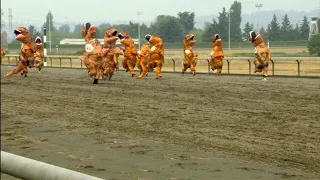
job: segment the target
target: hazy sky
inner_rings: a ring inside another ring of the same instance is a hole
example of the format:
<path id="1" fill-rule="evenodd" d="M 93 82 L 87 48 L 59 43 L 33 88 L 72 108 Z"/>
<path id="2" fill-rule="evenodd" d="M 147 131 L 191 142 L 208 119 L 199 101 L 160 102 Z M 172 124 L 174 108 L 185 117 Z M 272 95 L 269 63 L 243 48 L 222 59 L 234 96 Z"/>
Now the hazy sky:
<path id="1" fill-rule="evenodd" d="M 154 20 L 157 15 L 163 14 L 176 16 L 178 12 L 188 11 L 191 12 L 195 12 L 196 16 L 203 16 L 217 14 L 222 11 L 222 7 L 229 7 L 235 0 L 152 0 L 123 0 L 119 1 L 99 0 L 16 0 L 1 0 L 1 7 L 4 13 L 3 20 L 8 21 L 8 8 L 12 8 L 13 21 L 23 21 L 31 23 L 29 24 L 44 22 L 46 14 L 50 10 L 52 11 L 55 22 L 70 21 L 76 21 L 80 23 L 88 21 L 104 21 L 109 22 L 121 20 L 130 21 L 128 20 L 136 21 L 138 18 L 135 12 L 140 11 L 144 13 L 140 16 L 140 21 L 145 21 Z M 320 0 L 269 0 L 265 1 L 251 0 L 239 0 L 242 4 L 242 13 L 249 13 L 258 11 L 254 4 L 263 3 L 263 7 L 259 10 L 263 11 L 274 10 L 278 9 L 288 11 L 292 10 L 297 11 L 309 11 L 317 9 L 320 3 Z M 108 2 L 115 2 L 109 5 Z"/>

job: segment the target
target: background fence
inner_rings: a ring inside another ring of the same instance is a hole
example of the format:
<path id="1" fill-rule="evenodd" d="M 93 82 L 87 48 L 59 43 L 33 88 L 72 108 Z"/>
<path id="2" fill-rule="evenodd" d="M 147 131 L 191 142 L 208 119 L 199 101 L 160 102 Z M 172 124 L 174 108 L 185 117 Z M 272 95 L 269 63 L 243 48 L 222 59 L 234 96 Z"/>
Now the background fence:
<path id="1" fill-rule="evenodd" d="M 269 65 L 269 76 L 299 76 L 316 77 L 320 77 L 320 57 L 272 57 L 271 63 Z M 243 75 L 252 75 L 254 71 L 253 57 L 225 57 L 223 61 L 224 65 L 223 66 L 222 74 Z M 70 56 L 50 55 L 45 57 L 45 62 L 47 62 L 47 67 L 72 68 L 86 68 L 84 64 L 78 59 L 83 56 Z M 178 72 L 180 73 L 183 66 L 183 59 L 181 56 L 177 57 L 173 56 L 170 58 L 166 57 L 164 66 L 162 71 L 169 72 Z M 209 59 L 200 58 L 196 68 L 197 73 L 212 73 L 211 68 L 209 63 Z M 6 65 L 13 66 L 17 65 L 19 58 L 19 54 L 8 54 L 2 58 L 2 65 Z M 123 58 L 119 58 L 119 63 L 121 64 Z M 137 71 L 138 69 L 136 66 L 135 68 Z"/>

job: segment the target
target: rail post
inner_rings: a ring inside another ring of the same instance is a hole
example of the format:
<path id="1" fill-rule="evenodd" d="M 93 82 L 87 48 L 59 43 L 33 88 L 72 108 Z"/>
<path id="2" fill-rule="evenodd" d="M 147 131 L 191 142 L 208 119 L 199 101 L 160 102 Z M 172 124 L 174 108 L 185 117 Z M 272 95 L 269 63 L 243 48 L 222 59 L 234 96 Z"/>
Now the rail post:
<path id="1" fill-rule="evenodd" d="M 18 64 L 18 56 L 15 56 L 16 64 Z"/>
<path id="2" fill-rule="evenodd" d="M 50 63 L 52 68 L 52 59 L 53 58 L 49 57 L 50 59 Z"/>
<path id="3" fill-rule="evenodd" d="M 296 61 L 298 65 L 298 76 L 300 76 L 300 65 L 302 60 L 296 60 Z"/>
<path id="4" fill-rule="evenodd" d="M 231 60 L 226 60 L 228 64 L 228 74 L 230 74 L 230 64 Z"/>
<path id="5" fill-rule="evenodd" d="M 210 75 L 210 61 L 211 60 L 207 59 L 208 65 L 208 75 Z"/>
<path id="6" fill-rule="evenodd" d="M 10 65 L 10 58 L 11 57 L 7 56 L 8 61 L 8 65 Z"/>
<path id="7" fill-rule="evenodd" d="M 249 75 L 251 75 L 251 63 L 252 61 L 251 60 L 247 60 L 249 64 Z"/>
<path id="8" fill-rule="evenodd" d="M 173 65 L 173 72 L 175 72 L 175 61 L 176 60 L 172 59 Z"/>
<path id="9" fill-rule="evenodd" d="M 276 61 L 271 59 L 272 67 L 272 74 L 274 77 L 274 71 L 275 65 L 274 67 L 275 62 Z"/>
<path id="10" fill-rule="evenodd" d="M 60 67 L 62 67 L 62 61 L 61 57 L 59 57 L 60 61 Z"/>
<path id="11" fill-rule="evenodd" d="M 69 56 L 70 60 L 70 68 L 72 68 L 72 58 L 70 57 Z"/>
<path id="12" fill-rule="evenodd" d="M 1 151 L 1 172 L 21 179 L 44 180 L 68 179 L 87 180 L 103 180 L 100 178 L 94 177 L 89 175 L 74 171 L 60 167 L 45 163 L 31 159 L 20 156 L 13 154 L 7 152 Z"/>

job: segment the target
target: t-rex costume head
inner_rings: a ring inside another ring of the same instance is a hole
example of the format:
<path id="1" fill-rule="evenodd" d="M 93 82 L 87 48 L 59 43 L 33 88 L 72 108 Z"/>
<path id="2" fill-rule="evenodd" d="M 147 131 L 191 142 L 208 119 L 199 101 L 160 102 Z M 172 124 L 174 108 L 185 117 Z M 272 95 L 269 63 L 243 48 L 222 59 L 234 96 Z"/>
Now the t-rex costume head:
<path id="1" fill-rule="evenodd" d="M 104 35 L 104 47 L 106 48 L 110 48 L 115 47 L 115 44 L 118 39 L 117 35 L 118 31 L 114 28 L 107 30 Z"/>
<path id="2" fill-rule="evenodd" d="M 249 41 L 251 41 L 255 47 L 264 42 L 263 38 L 260 34 L 256 34 L 254 31 L 250 31 L 249 34 Z"/>
<path id="3" fill-rule="evenodd" d="M 184 46 L 187 47 L 192 47 L 196 42 L 197 41 L 193 38 L 196 37 L 192 34 L 187 34 L 184 39 Z"/>
<path id="4" fill-rule="evenodd" d="M 32 37 L 31 35 L 26 28 L 22 27 L 16 27 L 14 31 L 14 33 L 16 36 L 16 40 L 17 40 L 23 43 L 31 43 L 32 41 Z"/>

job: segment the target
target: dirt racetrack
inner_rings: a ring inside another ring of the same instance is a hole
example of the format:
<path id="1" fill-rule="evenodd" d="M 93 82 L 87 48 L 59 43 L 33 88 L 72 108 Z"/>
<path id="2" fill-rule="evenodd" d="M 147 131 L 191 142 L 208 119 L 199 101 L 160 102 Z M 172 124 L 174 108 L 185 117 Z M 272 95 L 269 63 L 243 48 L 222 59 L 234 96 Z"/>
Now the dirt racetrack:
<path id="1" fill-rule="evenodd" d="M 194 77 L 189 74 L 165 73 L 162 79 L 156 81 L 154 72 L 150 73 L 149 77 L 139 80 L 132 78 L 123 71 L 118 72 L 111 81 L 103 80 L 96 85 L 92 84 L 92 79 L 88 78 L 86 69 L 43 68 L 43 72 L 39 73 L 32 70 L 27 78 L 17 75 L 7 78 L 2 76 L 15 67 L 1 66 L 1 149 L 5 151 L 106 179 L 112 180 L 186 179 L 190 180 L 229 179 L 245 180 L 254 179 L 320 179 L 320 78 L 291 78 L 269 77 L 267 81 L 261 81 L 261 76 L 230 76 L 224 75 L 220 77 L 198 74 Z M 7 175 L 1 174 L 1 179 L 16 179 Z"/>

